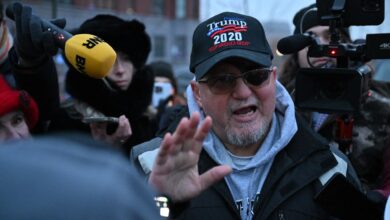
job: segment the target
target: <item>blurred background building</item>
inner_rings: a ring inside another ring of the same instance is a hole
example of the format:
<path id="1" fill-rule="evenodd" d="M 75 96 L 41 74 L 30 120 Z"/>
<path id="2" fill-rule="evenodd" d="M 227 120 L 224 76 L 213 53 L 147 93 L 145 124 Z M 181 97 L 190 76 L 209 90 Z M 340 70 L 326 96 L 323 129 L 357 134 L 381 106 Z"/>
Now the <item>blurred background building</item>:
<path id="1" fill-rule="evenodd" d="M 95 0 L 27 0 L 19 2 L 32 6 L 34 14 L 46 19 L 59 18 L 66 18 L 67 22 L 65 29 L 70 30 L 77 27 L 87 19 L 101 13 L 110 14 L 114 14 L 125 19 L 132 19 L 136 18 L 145 23 L 147 32 L 150 34 L 152 42 L 152 50 L 148 62 L 159 60 L 163 60 L 169 62 L 173 65 L 182 91 L 185 85 L 192 77 L 188 70 L 191 47 L 192 35 L 194 29 L 199 22 L 199 0 Z M 64 77 L 64 74 L 67 68 L 65 64 L 59 55 L 56 60 L 61 81 Z M 5 6 L 14 1 L 2 1 Z M 13 21 L 8 21 L 12 31 Z"/>
<path id="2" fill-rule="evenodd" d="M 67 19 L 66 29 L 70 30 L 79 26 L 83 21 L 96 15 L 102 13 L 114 14 L 125 19 L 138 19 L 145 23 L 147 31 L 150 35 L 152 39 L 152 51 L 149 57 L 148 62 L 159 60 L 170 62 L 173 66 L 179 82 L 179 90 L 183 90 L 185 85 L 192 77 L 188 70 L 189 63 L 193 30 L 199 22 L 204 20 L 222 11 L 232 11 L 251 15 L 259 19 L 263 24 L 275 55 L 274 65 L 279 65 L 285 58 L 276 52 L 276 45 L 279 39 L 289 35 L 293 32 L 292 21 L 293 16 L 299 9 L 316 2 L 313 0 L 277 0 L 273 1 L 263 0 L 26 0 L 20 2 L 33 6 L 33 13 L 45 19 L 58 18 L 62 17 Z M 352 38 L 365 38 L 365 33 L 381 33 L 390 32 L 390 18 L 385 17 L 385 21 L 381 25 L 375 26 L 367 26 L 353 27 L 351 30 Z M 61 57 L 58 57 L 57 61 L 60 73 L 66 69 L 65 64 L 61 61 Z M 386 11 L 390 10 L 390 0 L 385 0 Z M 14 1 L 6 0 L 2 0 L 5 6 Z M 9 22 L 11 26 L 13 22 Z"/>

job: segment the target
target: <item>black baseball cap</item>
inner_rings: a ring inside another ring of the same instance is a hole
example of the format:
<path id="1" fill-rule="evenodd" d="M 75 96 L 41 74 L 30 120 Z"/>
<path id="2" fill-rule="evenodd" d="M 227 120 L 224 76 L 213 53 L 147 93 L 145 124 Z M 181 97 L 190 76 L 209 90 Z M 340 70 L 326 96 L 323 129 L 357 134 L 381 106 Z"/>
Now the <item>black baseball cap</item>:
<path id="1" fill-rule="evenodd" d="M 273 54 L 266 38 L 262 24 L 258 20 L 253 17 L 231 12 L 224 12 L 210 18 L 207 20 L 199 24 L 194 31 L 190 65 L 190 71 L 195 74 L 196 79 L 200 79 L 217 63 L 225 59 L 233 57 L 238 57 L 246 59 L 256 63 L 262 66 L 268 67 L 272 65 Z"/>

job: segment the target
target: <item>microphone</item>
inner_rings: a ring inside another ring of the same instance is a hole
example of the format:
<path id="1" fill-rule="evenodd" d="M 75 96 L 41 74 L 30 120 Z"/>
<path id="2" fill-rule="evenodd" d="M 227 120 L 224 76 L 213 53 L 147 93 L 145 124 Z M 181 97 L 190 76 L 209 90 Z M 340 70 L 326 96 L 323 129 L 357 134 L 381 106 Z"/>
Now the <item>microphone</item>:
<path id="1" fill-rule="evenodd" d="M 316 42 L 315 38 L 309 34 L 307 33 L 303 33 L 305 34 L 297 34 L 283 38 L 277 42 L 277 50 L 283 54 L 288 54 L 295 53 L 305 48 L 306 47 L 311 45 Z"/>
<path id="2" fill-rule="evenodd" d="M 57 47 L 63 49 L 65 53 L 65 56 L 68 61 L 76 70 L 93 78 L 100 79 L 106 76 L 114 64 L 116 59 L 116 54 L 113 48 L 107 43 L 99 37 L 89 34 L 81 34 L 73 35 L 66 31 L 47 21 L 36 16 L 40 21 L 43 32 L 47 31 L 51 33 L 53 37 Z M 6 10 L 6 14 L 10 19 L 14 20 L 14 9 L 13 11 L 14 4 L 21 4 L 17 2 L 7 6 Z"/>
<path id="3" fill-rule="evenodd" d="M 66 41 L 64 50 L 66 58 L 76 70 L 93 78 L 99 79 L 103 78 L 108 75 L 110 70 L 113 66 L 115 62 L 116 58 L 116 54 L 114 50 L 110 45 L 100 38 L 96 36 L 89 34 L 77 34 L 72 37 Z"/>

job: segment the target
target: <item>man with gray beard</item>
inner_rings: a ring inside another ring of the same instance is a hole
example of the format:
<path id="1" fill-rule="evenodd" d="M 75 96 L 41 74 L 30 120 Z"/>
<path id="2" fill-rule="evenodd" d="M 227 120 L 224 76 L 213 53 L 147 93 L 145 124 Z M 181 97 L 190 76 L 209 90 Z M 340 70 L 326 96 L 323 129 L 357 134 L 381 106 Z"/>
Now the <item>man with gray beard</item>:
<path id="1" fill-rule="evenodd" d="M 253 17 L 225 11 L 199 24 L 194 32 L 190 68 L 195 77 L 187 88 L 188 108 L 174 112 L 170 126 L 156 138 L 133 148 L 131 157 L 134 165 L 157 190 L 169 198 L 170 217 L 174 219 L 321 219 L 333 218 L 325 208 L 316 203 L 314 196 L 338 173 L 359 189 L 360 184 L 344 155 L 336 149 L 331 149 L 326 141 L 313 132 L 301 119 L 296 118 L 293 101 L 287 91 L 276 79 L 276 67 L 272 67 L 273 55 L 260 22 Z"/>

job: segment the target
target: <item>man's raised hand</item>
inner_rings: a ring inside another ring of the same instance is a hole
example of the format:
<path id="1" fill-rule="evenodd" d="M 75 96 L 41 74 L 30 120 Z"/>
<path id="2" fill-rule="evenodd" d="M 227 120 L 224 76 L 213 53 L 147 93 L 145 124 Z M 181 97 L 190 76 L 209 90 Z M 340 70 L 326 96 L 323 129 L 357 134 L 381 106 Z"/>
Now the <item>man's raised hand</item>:
<path id="1" fill-rule="evenodd" d="M 198 162 L 203 142 L 211 128 L 212 122 L 211 118 L 207 116 L 199 127 L 200 117 L 199 113 L 194 113 L 190 119 L 184 118 L 181 120 L 175 132 L 171 135 L 170 133 L 166 134 L 162 142 L 149 179 L 149 183 L 153 186 L 160 192 L 170 196 L 174 202 L 181 202 L 192 198 L 198 195 L 207 188 L 227 175 L 232 171 L 230 167 L 226 165 L 217 166 L 200 175 L 198 171 Z"/>

